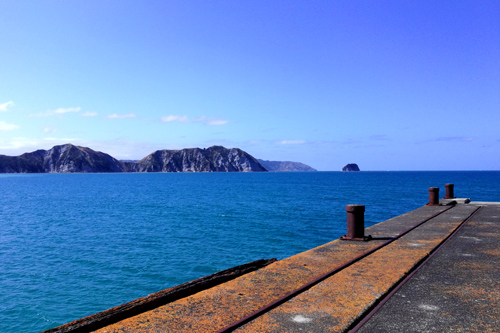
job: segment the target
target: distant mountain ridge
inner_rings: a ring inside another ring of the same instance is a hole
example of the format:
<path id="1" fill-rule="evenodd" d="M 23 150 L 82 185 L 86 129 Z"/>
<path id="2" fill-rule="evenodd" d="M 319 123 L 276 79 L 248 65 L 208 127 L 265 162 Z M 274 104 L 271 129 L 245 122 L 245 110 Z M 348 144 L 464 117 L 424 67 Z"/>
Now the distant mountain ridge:
<path id="1" fill-rule="evenodd" d="M 299 162 L 283 161 L 269 161 L 265 160 L 257 159 L 258 162 L 265 167 L 268 171 L 277 172 L 284 172 L 307 171 L 317 171 L 317 170 L 305 164 Z"/>
<path id="2" fill-rule="evenodd" d="M 178 150 L 160 150 L 153 153 L 138 162 L 132 162 L 120 161 L 105 153 L 95 151 L 89 148 L 69 144 L 53 146 L 50 150 L 39 150 L 17 156 L 0 155 L 0 173 L 89 173 L 142 172 L 258 172 L 267 171 L 254 157 L 238 148 L 227 149 L 221 146 L 213 146 L 205 149 L 193 148 Z"/>

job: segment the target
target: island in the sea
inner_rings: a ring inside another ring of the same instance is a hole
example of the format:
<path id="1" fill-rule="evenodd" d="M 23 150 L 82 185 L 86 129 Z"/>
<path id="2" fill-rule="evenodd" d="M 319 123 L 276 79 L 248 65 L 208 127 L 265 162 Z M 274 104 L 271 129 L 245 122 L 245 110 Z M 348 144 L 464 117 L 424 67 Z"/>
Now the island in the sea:
<path id="1" fill-rule="evenodd" d="M 346 172 L 347 170 L 347 172 L 356 171 L 360 171 L 359 167 L 358 166 L 356 163 L 350 163 L 348 164 L 342 168 L 342 171 Z"/>
<path id="2" fill-rule="evenodd" d="M 107 154 L 84 147 L 69 144 L 55 146 L 49 150 L 39 150 L 17 156 L 0 155 L 0 173 L 105 173 L 128 172 L 263 172 L 268 171 L 253 156 L 238 148 L 229 149 L 221 146 L 213 146 L 205 149 L 199 148 L 193 148 L 178 150 L 158 150 L 138 161 L 120 161 Z"/>

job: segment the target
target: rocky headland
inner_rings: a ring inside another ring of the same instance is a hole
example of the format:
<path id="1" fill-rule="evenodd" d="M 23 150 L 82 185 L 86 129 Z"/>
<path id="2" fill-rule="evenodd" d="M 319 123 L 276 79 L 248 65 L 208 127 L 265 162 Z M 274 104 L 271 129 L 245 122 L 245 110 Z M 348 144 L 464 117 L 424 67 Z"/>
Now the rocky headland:
<path id="1" fill-rule="evenodd" d="M 258 159 L 256 160 L 269 171 L 276 172 L 286 172 L 309 171 L 318 171 L 308 165 L 299 162 L 283 161 L 270 161 Z"/>
<path id="2" fill-rule="evenodd" d="M 176 150 L 159 150 L 136 162 L 128 161 L 120 161 L 105 153 L 95 151 L 89 148 L 69 144 L 53 146 L 50 150 L 39 150 L 17 156 L 0 155 L 0 173 L 105 173 L 128 172 L 258 172 L 267 171 L 254 157 L 238 148 L 227 149 L 221 146 L 213 146 L 205 149 L 195 148 Z"/>
<path id="3" fill-rule="evenodd" d="M 139 172 L 244 172 L 267 171 L 254 157 L 240 149 L 236 148 L 227 149 L 221 146 L 213 146 L 205 149 L 195 148 L 176 150 L 159 150 L 149 155 L 143 159 L 135 163 L 126 163 L 127 167 L 132 171 Z"/>
<path id="4" fill-rule="evenodd" d="M 49 150 L 38 150 L 30 153 L 26 153 L 19 156 L 10 156 L 0 155 L 0 173 L 62 173 L 85 172 L 123 172 L 127 171 L 126 165 L 107 154 L 95 151 L 89 148 L 81 147 L 67 144 L 63 145 L 55 146 Z"/>

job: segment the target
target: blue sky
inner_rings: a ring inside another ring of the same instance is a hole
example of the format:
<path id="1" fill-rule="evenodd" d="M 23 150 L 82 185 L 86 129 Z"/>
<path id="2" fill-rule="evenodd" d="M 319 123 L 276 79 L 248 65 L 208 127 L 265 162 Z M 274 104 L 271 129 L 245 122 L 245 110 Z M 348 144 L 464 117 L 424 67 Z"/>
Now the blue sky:
<path id="1" fill-rule="evenodd" d="M 356 162 L 362 170 L 500 170 L 500 1 L 121 1 L 19 1 L 3 0 L 0 5 L 0 154 L 16 155 L 41 148 L 48 149 L 57 144 L 72 143 L 108 153 L 119 159 L 139 159 L 158 149 L 177 149 L 218 145 L 240 148 L 261 159 L 300 161 L 321 170 L 339 170 L 347 163 Z"/>

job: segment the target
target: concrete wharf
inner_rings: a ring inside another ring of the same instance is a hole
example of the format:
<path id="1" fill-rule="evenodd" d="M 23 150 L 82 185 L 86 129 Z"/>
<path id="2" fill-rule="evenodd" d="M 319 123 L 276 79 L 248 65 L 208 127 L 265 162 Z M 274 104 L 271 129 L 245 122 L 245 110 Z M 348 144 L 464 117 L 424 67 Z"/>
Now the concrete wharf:
<path id="1" fill-rule="evenodd" d="M 500 332 L 500 202 L 475 202 L 468 199 L 453 198 L 453 185 L 450 192 L 447 183 L 447 196 L 439 201 L 436 188 L 429 188 L 429 204 L 365 229 L 361 226 L 361 235 L 366 241 L 344 240 L 340 239 L 280 261 L 259 261 L 175 287 L 47 331 L 56 332 L 272 332 Z M 348 213 L 348 233 L 359 233 L 362 214 L 349 222 L 349 213 L 354 208 L 345 206 Z"/>

